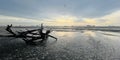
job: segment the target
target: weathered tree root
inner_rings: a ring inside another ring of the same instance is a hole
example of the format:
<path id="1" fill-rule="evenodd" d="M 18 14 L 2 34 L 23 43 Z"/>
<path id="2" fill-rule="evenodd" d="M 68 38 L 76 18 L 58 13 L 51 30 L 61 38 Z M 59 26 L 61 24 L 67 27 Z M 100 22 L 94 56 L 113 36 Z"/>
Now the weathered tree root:
<path id="1" fill-rule="evenodd" d="M 6 30 L 7 31 L 12 35 L 0 35 L 0 37 L 11 37 L 20 38 L 26 42 L 26 44 L 35 44 L 35 42 L 32 42 L 39 39 L 41 39 L 41 42 L 43 42 L 43 41 L 48 39 L 48 37 L 51 37 L 57 40 L 57 38 L 48 34 L 52 33 L 51 32 L 50 30 L 47 30 L 46 33 L 43 33 L 43 28 L 44 30 L 43 24 L 41 24 L 41 28 L 39 29 L 30 30 L 19 32 L 21 31 L 17 31 L 18 34 L 16 34 L 16 33 L 12 31 L 11 26 L 12 28 L 12 23 L 11 25 L 7 25 Z M 32 33 L 36 31 L 37 31 L 36 33 Z M 33 36 L 28 36 L 31 35 Z M 40 33 L 37 33 L 38 32 Z M 37 36 L 36 37 L 36 35 L 37 35 Z"/>

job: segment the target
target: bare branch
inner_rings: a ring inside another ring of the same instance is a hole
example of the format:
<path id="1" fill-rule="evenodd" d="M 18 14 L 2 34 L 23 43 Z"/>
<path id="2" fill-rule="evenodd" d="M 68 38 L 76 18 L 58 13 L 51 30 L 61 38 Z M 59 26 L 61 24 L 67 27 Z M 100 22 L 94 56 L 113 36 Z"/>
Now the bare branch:
<path id="1" fill-rule="evenodd" d="M 53 36 L 49 35 L 48 36 L 53 38 L 57 40 L 57 38 Z"/>
<path id="2" fill-rule="evenodd" d="M 11 25 L 7 25 L 6 31 L 7 31 L 12 34 L 15 35 L 16 35 L 11 29 L 12 25 L 11 23 Z"/>

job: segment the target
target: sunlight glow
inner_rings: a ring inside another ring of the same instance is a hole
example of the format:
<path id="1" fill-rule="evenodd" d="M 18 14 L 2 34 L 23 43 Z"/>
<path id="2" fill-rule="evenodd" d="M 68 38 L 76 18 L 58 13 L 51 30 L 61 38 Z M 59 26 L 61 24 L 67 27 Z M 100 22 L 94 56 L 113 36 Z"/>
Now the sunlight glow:
<path id="1" fill-rule="evenodd" d="M 83 33 L 87 36 L 90 36 L 95 37 L 96 36 L 95 32 L 89 31 L 85 31 L 85 33 Z"/>
<path id="2" fill-rule="evenodd" d="M 80 26 L 91 25 L 104 26 L 108 25 L 106 26 L 111 25 L 111 26 L 114 25 L 120 25 L 119 21 L 120 17 L 120 11 L 116 11 L 112 13 L 101 17 L 93 18 L 81 17 L 77 17 L 73 15 L 58 15 L 54 17 L 41 19 L 36 20 L 38 19 L 23 18 L 19 17 L 9 16 L 0 15 L 0 23 L 2 26 L 3 22 L 5 26 L 7 24 L 22 25 L 20 24 L 25 25 L 40 25 L 38 24 L 43 23 L 47 25 L 58 26 Z"/>

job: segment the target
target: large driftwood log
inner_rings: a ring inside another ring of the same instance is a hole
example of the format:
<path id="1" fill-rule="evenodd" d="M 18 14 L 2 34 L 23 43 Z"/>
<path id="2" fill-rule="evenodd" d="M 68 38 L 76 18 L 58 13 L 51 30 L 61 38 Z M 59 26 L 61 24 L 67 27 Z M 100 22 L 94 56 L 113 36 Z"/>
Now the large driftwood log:
<path id="1" fill-rule="evenodd" d="M 41 24 L 41 28 L 32 30 L 22 31 L 23 32 L 17 31 L 18 34 L 17 34 L 14 32 L 13 32 L 11 28 L 12 28 L 12 23 L 11 25 L 7 25 L 6 30 L 7 31 L 12 35 L 0 35 L 0 37 L 10 37 L 21 38 L 27 43 L 35 43 L 33 41 L 40 39 L 41 39 L 41 42 L 43 42 L 43 41 L 48 39 L 48 37 L 51 37 L 57 40 L 57 38 L 48 34 L 52 33 L 50 32 L 52 31 L 48 30 L 44 33 L 43 32 L 43 28 L 44 30 L 43 24 Z M 36 33 L 32 33 L 36 31 L 37 31 Z M 38 32 L 38 33 L 37 34 L 37 32 Z M 31 36 L 30 37 L 30 35 L 31 35 Z M 37 36 L 36 37 L 36 35 L 37 35 Z M 31 39 L 28 39 L 29 38 Z"/>

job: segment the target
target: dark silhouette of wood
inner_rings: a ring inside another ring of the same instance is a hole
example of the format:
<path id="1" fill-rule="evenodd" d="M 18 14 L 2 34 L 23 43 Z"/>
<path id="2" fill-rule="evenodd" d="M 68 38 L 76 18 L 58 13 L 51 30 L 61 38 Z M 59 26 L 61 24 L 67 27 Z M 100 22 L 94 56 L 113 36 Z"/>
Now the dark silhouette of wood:
<path id="1" fill-rule="evenodd" d="M 51 37 L 57 40 L 57 38 L 48 34 L 52 33 L 49 31 L 51 30 L 47 30 L 46 33 L 43 33 L 43 25 L 41 25 L 41 29 L 37 30 L 39 31 L 39 35 L 41 36 L 35 37 L 31 36 L 32 38 L 33 39 L 22 39 L 27 42 L 25 43 L 30 43 L 36 40 L 41 39 L 40 43 L 41 42 L 42 42 L 48 39 L 48 37 Z M 37 35 L 38 35 L 38 34 L 37 33 Z M 29 36 L 29 37 L 30 37 L 30 36 Z"/>
<path id="2" fill-rule="evenodd" d="M 57 38 L 48 34 L 52 33 L 50 32 L 52 31 L 48 30 L 44 33 L 43 32 L 43 28 L 44 30 L 43 24 L 41 24 L 41 28 L 39 29 L 30 30 L 19 32 L 21 31 L 17 31 L 18 34 L 16 34 L 16 33 L 12 31 L 11 26 L 12 28 L 12 23 L 11 25 L 7 25 L 6 30 L 7 31 L 12 35 L 0 35 L 0 37 L 9 37 L 22 38 L 22 40 L 23 40 L 28 44 L 34 44 L 34 41 L 40 39 L 42 40 L 39 42 L 42 42 L 48 39 L 48 37 L 51 37 L 57 40 Z M 38 31 L 35 33 L 33 32 Z M 38 32 L 40 33 L 37 33 Z M 30 34 L 30 35 L 29 36 L 29 34 Z M 30 36 L 31 35 L 33 36 Z M 36 37 L 36 35 L 37 35 L 37 36 Z"/>
<path id="3" fill-rule="evenodd" d="M 11 23 L 11 25 L 7 25 L 6 31 L 7 31 L 12 34 L 15 35 L 16 35 L 11 29 L 12 25 Z"/>

